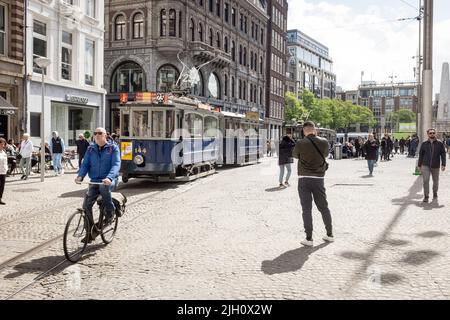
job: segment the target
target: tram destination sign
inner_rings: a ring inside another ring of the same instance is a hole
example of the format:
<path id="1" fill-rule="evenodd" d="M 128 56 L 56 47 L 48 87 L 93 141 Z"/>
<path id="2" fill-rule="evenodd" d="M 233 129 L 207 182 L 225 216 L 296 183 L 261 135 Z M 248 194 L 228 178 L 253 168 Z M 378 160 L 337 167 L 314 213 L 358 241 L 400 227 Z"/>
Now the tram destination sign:
<path id="1" fill-rule="evenodd" d="M 77 96 L 66 94 L 65 99 L 67 100 L 65 101 L 81 104 L 86 104 L 90 101 L 89 100 L 87 97 L 83 97 Z"/>

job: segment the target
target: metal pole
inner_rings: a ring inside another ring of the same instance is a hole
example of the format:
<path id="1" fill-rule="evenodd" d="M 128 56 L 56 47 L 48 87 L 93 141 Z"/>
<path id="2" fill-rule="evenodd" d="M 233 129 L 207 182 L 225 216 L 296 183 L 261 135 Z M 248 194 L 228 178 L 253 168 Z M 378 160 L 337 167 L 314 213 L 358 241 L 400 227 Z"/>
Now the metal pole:
<path id="1" fill-rule="evenodd" d="M 44 182 L 45 172 L 45 142 L 44 133 L 45 135 L 44 126 L 44 93 L 45 95 L 44 88 L 44 73 L 45 68 L 41 68 L 42 76 L 42 95 L 41 116 L 40 120 L 41 126 L 41 150 L 40 154 L 41 158 L 40 160 L 40 164 L 41 182 Z"/>
<path id="2" fill-rule="evenodd" d="M 422 71 L 422 61 L 423 57 L 422 52 L 422 25 L 423 13 L 422 0 L 419 0 L 419 42 L 418 65 L 418 75 L 417 73 L 418 78 L 417 95 L 418 102 L 416 114 L 416 132 L 420 135 L 423 130 L 422 127 L 421 114 L 422 116 L 422 85 L 421 81 Z"/>
<path id="3" fill-rule="evenodd" d="M 427 140 L 427 135 L 426 131 L 432 126 L 432 109 L 433 69 L 433 8 L 434 0 L 424 0 L 425 5 L 424 8 L 424 45 L 423 49 L 424 55 L 423 84 L 423 92 L 422 117 L 422 131 L 420 132 L 421 138 L 421 142 Z"/>

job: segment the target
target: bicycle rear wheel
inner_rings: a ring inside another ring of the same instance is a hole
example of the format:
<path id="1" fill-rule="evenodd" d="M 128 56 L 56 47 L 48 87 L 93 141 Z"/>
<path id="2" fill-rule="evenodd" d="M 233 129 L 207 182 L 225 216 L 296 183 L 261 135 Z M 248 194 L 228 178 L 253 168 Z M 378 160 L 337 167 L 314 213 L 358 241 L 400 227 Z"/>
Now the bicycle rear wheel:
<path id="1" fill-rule="evenodd" d="M 101 235 L 102 241 L 106 244 L 108 244 L 112 242 L 118 227 L 118 216 L 115 214 L 112 222 L 106 225 L 105 224 L 105 215 L 103 212 L 102 217 L 103 221 L 102 224 Z"/>
<path id="2" fill-rule="evenodd" d="M 89 222 L 83 210 L 77 210 L 69 219 L 66 225 L 64 233 L 63 242 L 64 253 L 67 260 L 74 263 L 78 262 L 85 250 L 88 242 L 89 234 Z M 83 238 L 86 241 L 82 242 Z"/>

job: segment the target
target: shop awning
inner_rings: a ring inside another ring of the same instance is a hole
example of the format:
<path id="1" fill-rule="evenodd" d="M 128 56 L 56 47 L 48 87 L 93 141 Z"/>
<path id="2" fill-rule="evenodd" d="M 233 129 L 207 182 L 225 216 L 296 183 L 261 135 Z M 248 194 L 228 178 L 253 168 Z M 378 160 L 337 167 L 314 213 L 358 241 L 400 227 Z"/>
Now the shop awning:
<path id="1" fill-rule="evenodd" d="M 2 97 L 0 95 L 0 114 L 6 114 L 13 115 L 18 109 L 11 104 Z"/>

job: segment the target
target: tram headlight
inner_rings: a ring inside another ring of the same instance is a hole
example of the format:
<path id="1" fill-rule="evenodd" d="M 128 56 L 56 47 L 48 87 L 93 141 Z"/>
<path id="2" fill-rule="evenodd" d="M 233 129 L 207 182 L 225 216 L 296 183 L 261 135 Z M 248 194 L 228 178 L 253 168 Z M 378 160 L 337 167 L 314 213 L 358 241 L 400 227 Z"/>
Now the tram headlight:
<path id="1" fill-rule="evenodd" d="M 136 155 L 134 159 L 135 164 L 138 165 L 138 166 L 143 164 L 144 163 L 144 159 L 142 155 Z"/>

